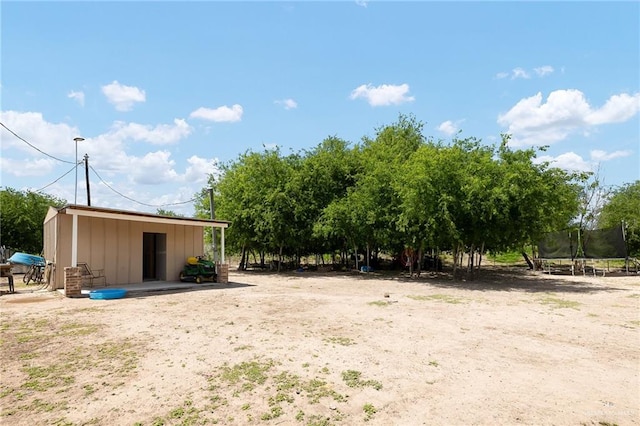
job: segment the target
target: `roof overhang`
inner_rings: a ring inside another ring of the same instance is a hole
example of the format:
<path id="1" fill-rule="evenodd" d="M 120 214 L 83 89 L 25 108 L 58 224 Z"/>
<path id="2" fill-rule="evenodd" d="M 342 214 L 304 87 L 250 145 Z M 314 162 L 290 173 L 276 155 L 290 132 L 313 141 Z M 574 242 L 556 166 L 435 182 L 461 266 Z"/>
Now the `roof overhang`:
<path id="1" fill-rule="evenodd" d="M 108 219 L 155 223 L 202 227 L 206 227 L 227 228 L 231 222 L 226 221 L 206 219 L 166 216 L 157 215 L 149 213 L 128 211 L 89 206 L 75 205 L 67 205 L 57 210 L 57 214 L 64 214 L 91 217 Z"/>

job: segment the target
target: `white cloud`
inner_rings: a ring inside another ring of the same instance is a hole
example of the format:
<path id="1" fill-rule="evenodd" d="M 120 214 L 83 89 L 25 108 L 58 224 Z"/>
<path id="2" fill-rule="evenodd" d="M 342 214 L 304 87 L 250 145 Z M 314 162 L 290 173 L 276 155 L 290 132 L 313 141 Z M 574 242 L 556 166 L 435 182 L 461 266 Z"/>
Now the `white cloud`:
<path id="1" fill-rule="evenodd" d="M 554 68 L 552 66 L 546 65 L 545 66 L 534 68 L 534 71 L 538 76 L 543 77 L 554 72 Z"/>
<path id="2" fill-rule="evenodd" d="M 508 127 L 507 133 L 513 134 L 512 146 L 542 145 L 550 144 L 564 139 L 574 132 L 588 132 L 591 127 L 596 125 L 626 121 L 638 113 L 640 109 L 640 93 L 634 95 L 622 94 L 610 97 L 603 107 L 594 109 L 589 105 L 583 93 L 577 89 L 551 91 L 545 103 L 540 92 L 531 97 L 522 99 L 506 113 L 499 115 L 497 121 L 501 126 Z"/>
<path id="3" fill-rule="evenodd" d="M 5 158 L 4 156 L 0 158 L 0 164 L 3 174 L 9 174 L 17 177 L 40 176 L 45 176 L 52 172 L 57 163 L 55 160 L 48 158 L 41 158 L 35 159 L 31 158 L 23 159 L 17 159 Z"/>
<path id="4" fill-rule="evenodd" d="M 39 149 L 51 155 L 60 157 L 64 160 L 73 162 L 73 154 L 75 149 L 73 138 L 81 135 L 77 128 L 63 123 L 51 123 L 46 121 L 41 113 L 33 112 L 4 111 L 0 113 L 0 121 L 21 137 Z M 4 151 L 9 148 L 16 148 L 36 158 L 42 155 L 36 150 L 17 138 L 2 127 L 2 138 L 3 158 L 5 155 Z"/>
<path id="5" fill-rule="evenodd" d="M 219 172 L 218 163 L 218 159 L 208 159 L 199 157 L 194 155 L 187 159 L 188 165 L 182 178 L 185 183 L 194 184 L 204 184 L 207 182 L 209 174 L 215 174 Z"/>
<path id="6" fill-rule="evenodd" d="M 353 100 L 360 98 L 366 99 L 371 106 L 378 106 L 397 105 L 415 100 L 414 96 L 408 96 L 409 88 L 409 84 L 393 85 L 385 84 L 375 87 L 370 84 L 362 85 L 353 90 L 349 98 Z"/>
<path id="7" fill-rule="evenodd" d="M 623 158 L 632 155 L 632 151 L 626 150 L 620 150 L 609 153 L 605 151 L 601 150 L 591 150 L 590 154 L 592 161 L 599 163 L 599 162 L 608 161 L 617 158 Z"/>
<path id="8" fill-rule="evenodd" d="M 5 111 L 0 113 L 0 121 L 42 151 L 73 163 L 75 149 L 74 137 L 83 136 L 87 139 L 78 144 L 78 158 L 87 153 L 89 157 L 92 205 L 130 210 L 155 212 L 157 207 L 142 205 L 131 201 L 114 192 L 114 190 L 131 199 L 154 205 L 181 203 L 191 199 L 206 183 L 210 173 L 219 173 L 217 159 L 206 159 L 193 155 L 184 159 L 167 150 L 152 152 L 140 152 L 141 144 L 126 144 L 127 140 L 146 141 L 158 144 L 170 143 L 187 136 L 192 130 L 184 120 L 177 119 L 171 124 L 150 126 L 133 123 L 116 122 L 109 131 L 95 136 L 83 135 L 78 129 L 63 123 L 49 123 L 40 113 Z M 45 192 L 62 199 L 74 200 L 74 176 L 72 164 L 63 164 L 40 153 L 2 128 L 0 134 L 2 141 L 2 155 L 0 161 L 3 176 L 8 177 L 4 183 L 10 185 L 9 180 L 21 182 L 21 189 L 40 189 L 47 185 Z M 80 170 L 77 191 L 79 204 L 86 201 L 84 171 Z M 192 202 L 191 203 L 163 207 L 188 216 L 194 212 Z"/>
<path id="9" fill-rule="evenodd" d="M 162 124 L 154 126 L 133 123 L 115 122 L 111 132 L 114 137 L 118 139 L 127 139 L 138 140 L 160 145 L 165 144 L 172 144 L 187 136 L 191 133 L 192 129 L 186 121 L 182 119 L 174 119 L 174 125 Z"/>
<path id="10" fill-rule="evenodd" d="M 510 72 L 500 72 L 496 74 L 496 79 L 503 79 L 511 76 L 511 80 L 520 79 L 531 79 L 531 72 L 526 70 L 521 67 L 516 67 Z M 544 77 L 554 72 L 554 68 L 548 64 L 543 66 L 534 68 L 533 71 L 538 77 Z"/>
<path id="11" fill-rule="evenodd" d="M 236 122 L 241 120 L 243 113 L 243 108 L 240 104 L 235 104 L 231 107 L 226 106 L 221 106 L 215 109 L 201 107 L 191 113 L 189 118 L 198 118 L 210 121 L 219 122 Z"/>
<path id="12" fill-rule="evenodd" d="M 594 125 L 619 122 L 624 122 L 637 114 L 640 109 L 640 92 L 634 95 L 630 95 L 625 93 L 618 95 L 611 96 L 607 101 L 603 107 L 591 112 L 585 119 L 587 123 Z"/>
<path id="13" fill-rule="evenodd" d="M 76 100 L 80 106 L 84 106 L 85 104 L 85 95 L 83 92 L 79 91 L 72 91 L 67 95 L 68 97 L 69 98 Z"/>
<path id="14" fill-rule="evenodd" d="M 136 184 L 155 185 L 172 181 L 176 179 L 177 173 L 174 169 L 175 161 L 170 159 L 171 153 L 167 151 L 157 151 L 148 153 L 142 157 L 135 157 L 131 158 L 131 168 L 129 177 L 132 182 Z"/>
<path id="15" fill-rule="evenodd" d="M 529 79 L 530 77 L 529 73 L 523 69 L 518 67 L 512 70 L 511 79 L 523 78 L 524 79 Z"/>
<path id="16" fill-rule="evenodd" d="M 116 110 L 121 111 L 127 111 L 131 110 L 136 102 L 146 102 L 146 96 L 145 91 L 136 87 L 123 85 L 115 80 L 110 84 L 102 86 L 102 93 L 106 96 L 108 101 L 115 106 Z"/>
<path id="17" fill-rule="evenodd" d="M 586 160 L 581 156 L 573 152 L 569 152 L 561 154 L 555 157 L 546 155 L 537 157 L 535 163 L 549 162 L 551 166 L 561 168 L 565 170 L 572 171 L 593 172 L 597 170 L 601 163 L 617 158 L 627 157 L 633 153 L 630 151 L 617 151 L 609 153 L 601 150 L 592 150 L 590 153 L 590 159 Z"/>
<path id="18" fill-rule="evenodd" d="M 444 133 L 449 136 L 453 135 L 454 134 L 459 131 L 459 125 L 465 120 L 459 120 L 455 122 L 451 121 L 452 120 L 447 120 L 440 124 L 436 129 Z"/>
<path id="19" fill-rule="evenodd" d="M 356 5 L 366 8 L 368 5 L 368 0 L 355 0 Z"/>
<path id="20" fill-rule="evenodd" d="M 535 159 L 535 163 L 549 162 L 552 167 L 556 167 L 570 171 L 581 171 L 586 172 L 594 170 L 594 164 L 585 160 L 579 155 L 573 152 L 567 152 L 556 157 L 548 156 L 541 156 Z"/>
<path id="21" fill-rule="evenodd" d="M 291 109 L 295 109 L 298 106 L 296 101 L 290 98 L 286 99 L 273 101 L 277 104 L 282 106 L 287 110 Z"/>

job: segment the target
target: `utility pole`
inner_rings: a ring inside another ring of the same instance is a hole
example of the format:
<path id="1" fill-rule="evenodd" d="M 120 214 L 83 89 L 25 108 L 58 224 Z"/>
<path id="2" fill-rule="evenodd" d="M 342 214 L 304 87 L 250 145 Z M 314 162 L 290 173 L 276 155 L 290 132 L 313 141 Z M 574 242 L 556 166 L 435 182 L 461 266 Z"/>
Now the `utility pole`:
<path id="1" fill-rule="evenodd" d="M 85 171 L 86 182 L 87 198 L 87 205 L 91 207 L 90 190 L 89 177 L 88 154 L 85 153 L 84 157 Z"/>
<path id="2" fill-rule="evenodd" d="M 214 226 L 212 226 L 212 241 L 213 253 L 214 263 L 218 264 L 217 263 L 218 259 L 217 252 L 217 245 L 216 230 Z M 208 189 L 209 194 L 210 208 L 211 219 L 214 220 L 215 218 L 215 210 L 213 194 L 213 188 Z"/>
<path id="3" fill-rule="evenodd" d="M 74 201 L 74 205 L 77 204 L 77 193 L 78 167 L 78 159 L 77 161 L 78 153 L 77 146 L 78 142 L 84 141 L 85 139 L 81 137 L 77 137 L 73 139 L 75 143 L 75 182 Z"/>

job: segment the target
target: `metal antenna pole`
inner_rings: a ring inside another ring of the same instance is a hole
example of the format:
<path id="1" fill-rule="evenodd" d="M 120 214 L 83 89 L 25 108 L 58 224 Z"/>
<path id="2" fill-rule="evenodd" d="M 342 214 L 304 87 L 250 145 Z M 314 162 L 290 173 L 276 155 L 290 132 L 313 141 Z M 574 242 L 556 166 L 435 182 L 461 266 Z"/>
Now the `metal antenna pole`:
<path id="1" fill-rule="evenodd" d="M 89 168 L 88 163 L 89 155 L 85 153 L 84 159 L 85 169 L 86 184 L 87 198 L 87 206 L 91 206 L 90 190 L 89 175 Z"/>

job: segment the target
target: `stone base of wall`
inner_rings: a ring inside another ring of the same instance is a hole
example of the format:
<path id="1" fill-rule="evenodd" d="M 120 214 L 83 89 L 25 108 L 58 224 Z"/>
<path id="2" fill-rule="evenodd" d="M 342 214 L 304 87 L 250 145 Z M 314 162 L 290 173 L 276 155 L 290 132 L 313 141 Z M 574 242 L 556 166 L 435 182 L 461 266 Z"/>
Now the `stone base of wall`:
<path id="1" fill-rule="evenodd" d="M 221 264 L 223 263 L 217 263 L 216 267 L 217 273 L 217 282 L 220 283 L 228 283 L 229 279 L 229 264 L 227 263 Z"/>
<path id="2" fill-rule="evenodd" d="M 82 279 L 81 268 L 75 267 L 64 267 L 64 295 L 71 298 L 78 297 L 82 297 L 81 289 L 82 291 Z"/>

